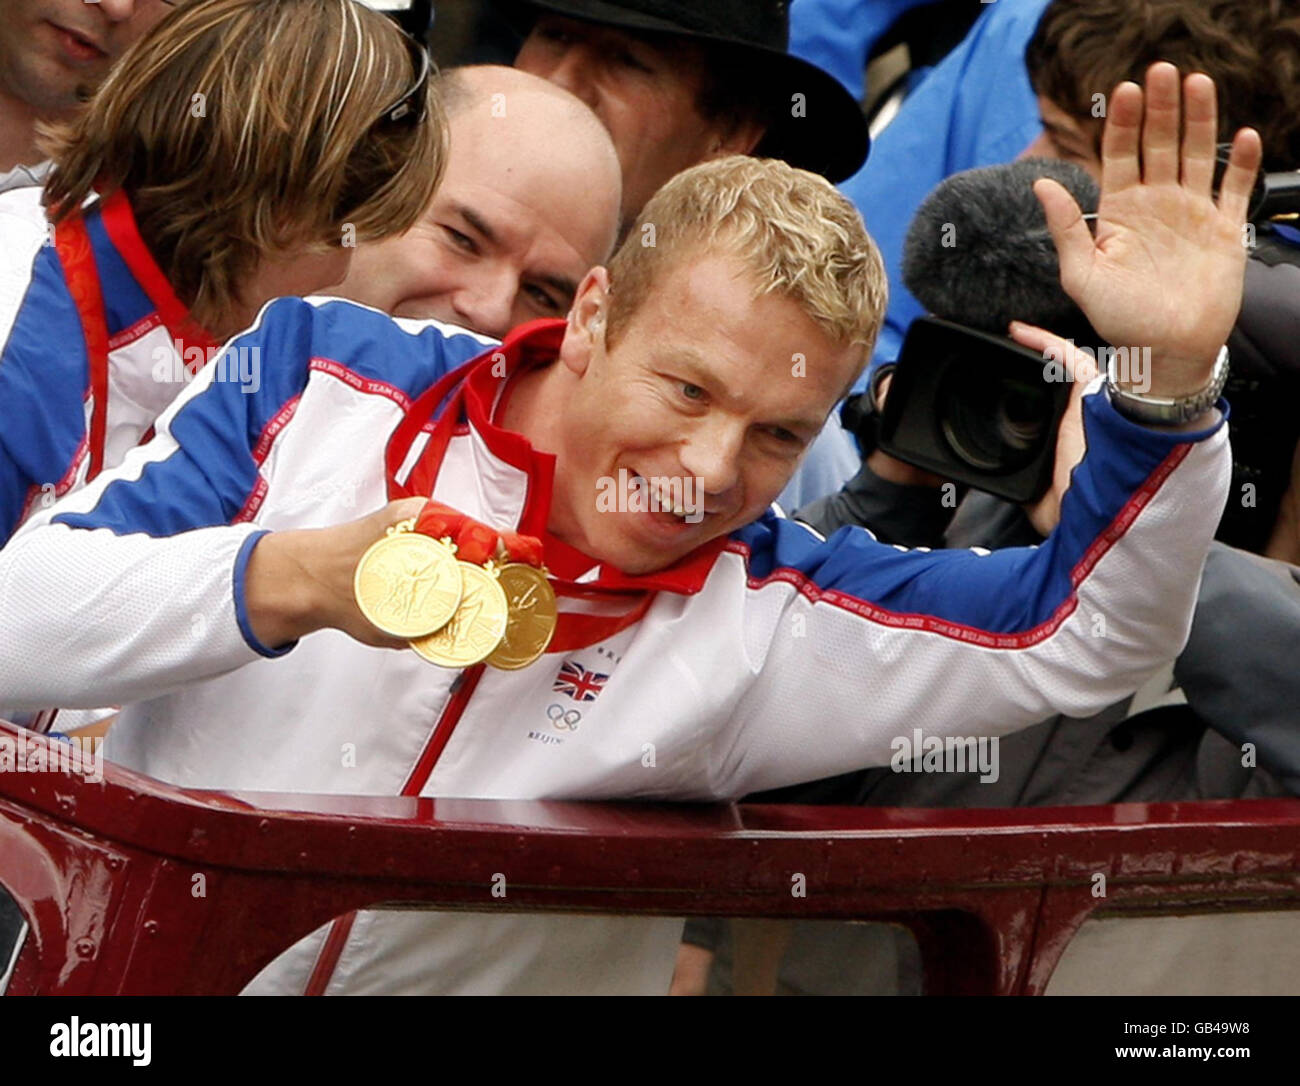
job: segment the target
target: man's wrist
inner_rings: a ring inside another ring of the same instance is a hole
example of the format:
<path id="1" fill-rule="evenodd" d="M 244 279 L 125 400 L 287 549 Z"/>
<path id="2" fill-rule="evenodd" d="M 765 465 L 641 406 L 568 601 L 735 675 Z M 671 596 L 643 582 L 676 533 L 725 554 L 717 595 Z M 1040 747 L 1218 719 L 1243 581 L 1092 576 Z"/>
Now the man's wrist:
<path id="1" fill-rule="evenodd" d="M 243 589 L 247 619 L 252 635 L 263 645 L 273 649 L 289 644 L 320 627 L 313 592 L 314 579 L 305 576 L 304 551 L 310 549 L 312 532 L 306 531 L 269 532 L 257 540 L 246 566 Z"/>
<path id="2" fill-rule="evenodd" d="M 1225 345 L 1210 365 L 1163 358 L 1158 366 L 1149 366 L 1146 372 L 1126 372 L 1113 354 L 1106 364 L 1106 384 L 1113 406 L 1124 416 L 1139 424 L 1167 430 L 1199 430 L 1213 425 L 1215 408 L 1226 384 L 1229 368 L 1229 355 Z"/>
<path id="3" fill-rule="evenodd" d="M 865 460 L 866 466 L 878 477 L 890 483 L 903 486 L 931 488 L 936 489 L 942 487 L 945 481 L 942 477 L 902 461 L 880 450 L 875 450 Z"/>

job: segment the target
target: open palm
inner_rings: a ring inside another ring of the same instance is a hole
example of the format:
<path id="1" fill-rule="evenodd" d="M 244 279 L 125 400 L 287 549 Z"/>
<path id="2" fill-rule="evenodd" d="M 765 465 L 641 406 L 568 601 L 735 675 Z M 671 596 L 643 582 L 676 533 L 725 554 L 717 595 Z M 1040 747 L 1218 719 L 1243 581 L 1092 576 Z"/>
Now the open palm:
<path id="1" fill-rule="evenodd" d="M 1217 136 L 1217 109 L 1213 81 L 1203 74 L 1188 75 L 1182 86 L 1182 110 L 1178 70 L 1163 61 L 1148 69 L 1145 92 L 1134 83 L 1122 83 L 1112 95 L 1102 146 L 1102 183 L 1095 238 L 1072 197 L 1056 182 L 1041 179 L 1035 186 L 1059 254 L 1062 284 L 1106 343 L 1152 349 L 1152 394 L 1164 396 L 1188 395 L 1207 385 L 1214 359 L 1235 322 L 1241 304 L 1246 256 L 1244 225 L 1261 150 L 1258 134 L 1247 128 L 1237 134 L 1216 202 L 1212 194 Z M 1186 120 L 1180 145 L 1180 113 L 1185 110 Z"/>

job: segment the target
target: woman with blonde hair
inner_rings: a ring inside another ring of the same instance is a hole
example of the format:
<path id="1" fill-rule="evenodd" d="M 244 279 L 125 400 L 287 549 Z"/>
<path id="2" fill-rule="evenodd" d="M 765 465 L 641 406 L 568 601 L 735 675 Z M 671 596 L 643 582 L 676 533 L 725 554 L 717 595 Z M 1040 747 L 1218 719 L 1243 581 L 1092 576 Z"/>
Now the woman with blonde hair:
<path id="1" fill-rule="evenodd" d="M 207 0 L 179 5 L 125 55 L 78 118 L 44 133 L 53 168 L 45 189 L 18 190 L 0 197 L 0 545 L 38 505 L 45 505 L 118 463 L 151 432 L 156 419 L 197 371 L 212 365 L 215 379 L 239 381 L 249 395 L 259 388 L 261 359 L 227 358 L 216 346 L 246 326 L 271 297 L 314 293 L 342 279 L 355 244 L 402 233 L 414 223 L 436 189 L 445 161 L 445 130 L 425 50 L 382 15 L 353 0 Z"/>

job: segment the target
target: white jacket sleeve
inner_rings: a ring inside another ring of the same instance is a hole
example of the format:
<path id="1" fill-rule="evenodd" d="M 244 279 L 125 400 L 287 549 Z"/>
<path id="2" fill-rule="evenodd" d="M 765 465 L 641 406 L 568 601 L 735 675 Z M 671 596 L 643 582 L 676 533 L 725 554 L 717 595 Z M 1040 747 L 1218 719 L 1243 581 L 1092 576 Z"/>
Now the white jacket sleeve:
<path id="1" fill-rule="evenodd" d="M 142 533 L 120 536 L 107 529 L 84 530 L 57 523 L 22 531 L 0 555 L 0 706 L 21 711 L 55 705 L 80 709 L 123 703 L 226 671 L 258 658 L 259 650 L 241 614 L 243 568 L 257 539 L 265 533 L 252 525 L 206 528 L 158 539 Z"/>
<path id="2" fill-rule="evenodd" d="M 1174 659 L 1186 641 L 1205 557 L 1223 508 L 1230 475 L 1230 455 L 1224 422 L 1198 434 L 1159 432 L 1127 421 L 1099 390 L 1085 397 L 1086 456 L 1074 473 L 1057 530 L 1040 546 L 996 551 L 910 551 L 877 543 L 864 529 L 845 527 L 824 541 L 804 525 L 769 517 L 739 534 L 737 543 L 746 548 L 744 640 L 753 678 L 711 754 L 709 776 L 715 794 L 735 795 L 889 763 L 918 727 L 926 736 L 989 737 L 1005 734 L 1054 715 L 1086 716 L 1133 692 L 1151 673 Z"/>
<path id="3" fill-rule="evenodd" d="M 302 426 L 310 401 L 326 412 L 343 410 L 313 376 L 314 366 L 334 367 L 360 386 L 399 380 L 408 396 L 482 351 L 491 341 L 436 322 L 396 322 L 381 313 L 338 299 L 282 298 L 265 305 L 253 326 L 226 346 L 241 375 L 252 360 L 257 380 L 240 382 L 221 376 L 236 371 L 211 361 L 159 419 L 155 440 L 130 452 L 121 465 L 52 507 L 38 512 L 0 553 L 0 708 L 23 710 L 53 706 L 80 708 L 140 700 L 293 648 L 258 644 L 246 619 L 243 594 L 245 568 L 263 531 L 249 521 L 270 486 L 294 487 L 295 479 L 276 480 L 272 447 Z"/>

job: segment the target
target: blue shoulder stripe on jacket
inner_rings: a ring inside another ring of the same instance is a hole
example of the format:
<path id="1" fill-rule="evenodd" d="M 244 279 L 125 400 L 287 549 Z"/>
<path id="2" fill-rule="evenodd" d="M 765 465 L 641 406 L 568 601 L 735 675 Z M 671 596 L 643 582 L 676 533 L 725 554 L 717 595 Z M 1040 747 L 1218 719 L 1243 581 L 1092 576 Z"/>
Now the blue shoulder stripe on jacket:
<path id="1" fill-rule="evenodd" d="M 304 302 L 318 309 L 314 327 L 313 355 L 340 362 L 359 375 L 395 386 L 413 399 L 443 375 L 497 345 L 497 341 L 456 326 L 434 321 L 395 320 L 384 312 L 346 300 L 321 297 Z"/>
<path id="2" fill-rule="evenodd" d="M 115 479 L 105 487 L 92 511 L 57 515 L 54 521 L 74 527 L 108 528 L 120 534 L 140 531 L 158 538 L 194 528 L 228 524 L 239 514 L 258 482 L 258 467 L 252 452 L 269 421 L 307 387 L 313 357 L 332 359 L 361 376 L 387 382 L 414 398 L 449 369 L 481 353 L 485 346 L 478 337 L 431 323 L 408 332 L 382 313 L 342 301 L 283 298 L 264 306 L 254 327 L 227 343 L 228 360 L 206 389 L 188 401 L 172 418 L 169 432 L 178 446 L 164 458 L 146 464 L 137 480 Z M 250 362 L 258 380 L 241 382 L 238 375 L 250 373 Z M 224 360 L 219 354 L 209 365 L 216 367 Z"/>
<path id="3" fill-rule="evenodd" d="M 842 527 L 824 542 L 805 526 L 769 514 L 732 535 L 750 549 L 749 575 L 762 581 L 781 569 L 795 570 L 819 588 L 838 591 L 897 613 L 923 615 L 1001 635 L 1031 630 L 1050 619 L 1075 590 L 1070 576 L 1091 548 L 1179 445 L 1209 437 L 1223 422 L 1202 433 L 1162 433 L 1124 420 L 1100 393 L 1084 398 L 1084 421 L 1089 453 L 1074 473 L 1057 530 L 1037 548 L 1009 548 L 987 556 L 968 550 L 908 551 L 876 542 L 869 533 L 854 527 Z"/>
<path id="4" fill-rule="evenodd" d="M 0 351 L 0 545 L 14 530 L 31 486 L 56 485 L 69 470 L 86 429 L 83 403 L 88 381 L 88 362 L 79 320 L 53 247 L 43 247 L 33 261 L 32 274 L 8 337 Z"/>

